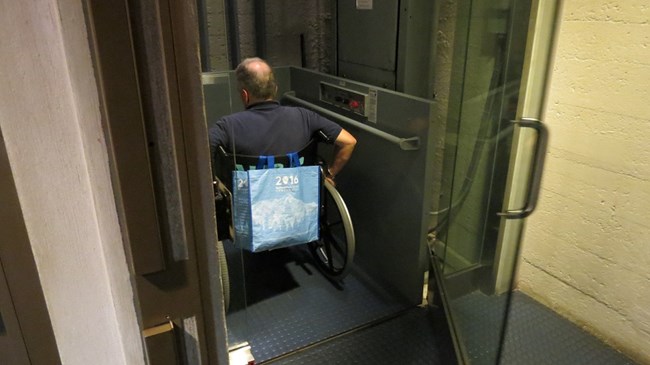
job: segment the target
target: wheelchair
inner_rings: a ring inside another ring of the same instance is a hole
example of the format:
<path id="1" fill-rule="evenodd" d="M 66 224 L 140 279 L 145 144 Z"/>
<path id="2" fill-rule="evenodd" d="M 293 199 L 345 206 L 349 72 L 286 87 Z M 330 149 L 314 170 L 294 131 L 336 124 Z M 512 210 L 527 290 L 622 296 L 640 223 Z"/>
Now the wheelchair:
<path id="1" fill-rule="evenodd" d="M 326 161 L 317 155 L 317 140 L 313 139 L 297 153 L 302 165 L 319 165 L 321 173 L 319 213 L 319 240 L 306 243 L 316 266 L 331 280 L 340 281 L 348 274 L 354 257 L 355 247 L 355 238 L 353 226 L 346 204 L 337 189 L 325 179 Z M 257 166 L 259 156 L 254 156 L 228 153 L 223 147 L 219 146 L 213 164 L 215 171 L 214 187 L 218 237 L 218 248 L 222 270 L 224 289 L 224 294 L 227 300 L 230 283 L 228 282 L 227 263 L 224 258 L 223 240 L 236 239 L 233 226 L 232 171 L 236 170 L 248 170 Z M 284 155 L 274 156 L 276 166 L 290 166 L 289 156 Z"/>

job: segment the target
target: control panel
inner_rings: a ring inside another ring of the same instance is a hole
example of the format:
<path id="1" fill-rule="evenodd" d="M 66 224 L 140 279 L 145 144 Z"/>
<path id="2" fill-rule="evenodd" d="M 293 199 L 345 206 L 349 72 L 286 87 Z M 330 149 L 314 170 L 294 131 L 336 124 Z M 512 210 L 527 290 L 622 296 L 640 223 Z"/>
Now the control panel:
<path id="1" fill-rule="evenodd" d="M 324 82 L 320 82 L 320 99 L 321 101 L 332 105 L 338 108 L 346 110 L 362 116 L 367 116 L 367 103 L 368 95 L 363 93 L 351 90 L 344 87 Z"/>

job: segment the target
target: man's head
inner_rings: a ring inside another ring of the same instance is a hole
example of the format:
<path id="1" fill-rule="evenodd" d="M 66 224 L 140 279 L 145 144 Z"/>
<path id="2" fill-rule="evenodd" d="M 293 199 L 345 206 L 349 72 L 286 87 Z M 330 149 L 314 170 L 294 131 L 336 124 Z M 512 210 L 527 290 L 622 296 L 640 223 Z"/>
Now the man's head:
<path id="1" fill-rule="evenodd" d="M 248 58 L 242 61 L 238 66 L 235 71 L 240 89 L 240 95 L 245 106 L 248 106 L 255 103 L 274 99 L 277 92 L 277 86 L 274 75 L 271 68 L 263 59 L 256 58 Z"/>

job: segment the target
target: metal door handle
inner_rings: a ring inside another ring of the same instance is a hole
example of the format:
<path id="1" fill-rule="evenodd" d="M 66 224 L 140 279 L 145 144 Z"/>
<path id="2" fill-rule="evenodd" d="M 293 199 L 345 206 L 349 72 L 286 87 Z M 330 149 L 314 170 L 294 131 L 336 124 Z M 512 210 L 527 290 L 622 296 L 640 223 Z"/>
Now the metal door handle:
<path id="1" fill-rule="evenodd" d="M 532 128 L 536 130 L 538 135 L 535 154 L 532 168 L 533 172 L 531 177 L 525 207 L 515 210 L 508 210 L 505 212 L 498 212 L 497 215 L 509 219 L 520 219 L 529 216 L 535 209 L 538 199 L 541 180 L 545 158 L 548 139 L 548 130 L 542 122 L 533 118 L 523 118 L 512 122 L 522 127 Z"/>

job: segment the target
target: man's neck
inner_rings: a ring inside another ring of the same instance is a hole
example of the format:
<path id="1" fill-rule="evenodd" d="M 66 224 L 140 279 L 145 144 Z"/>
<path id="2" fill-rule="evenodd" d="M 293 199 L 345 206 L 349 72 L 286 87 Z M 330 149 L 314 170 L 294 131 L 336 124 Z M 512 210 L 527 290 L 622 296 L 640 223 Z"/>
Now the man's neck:
<path id="1" fill-rule="evenodd" d="M 246 108 L 249 108 L 258 104 L 264 103 L 267 102 L 275 102 L 276 100 L 272 98 L 268 99 L 261 99 L 249 101 L 249 102 L 246 106 Z"/>

